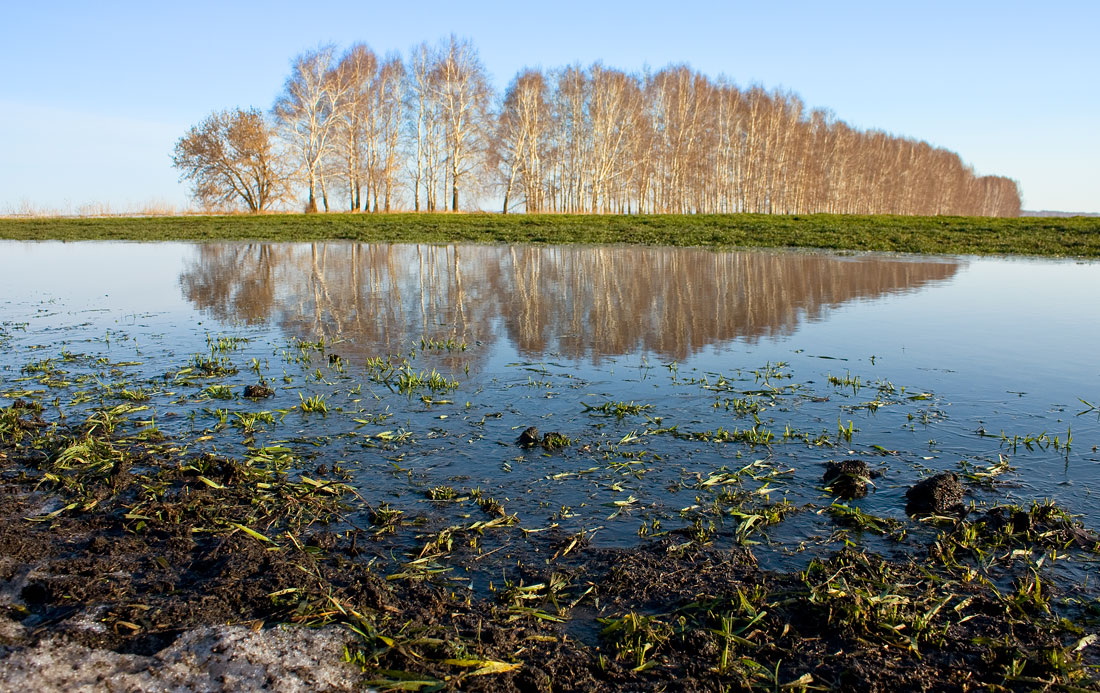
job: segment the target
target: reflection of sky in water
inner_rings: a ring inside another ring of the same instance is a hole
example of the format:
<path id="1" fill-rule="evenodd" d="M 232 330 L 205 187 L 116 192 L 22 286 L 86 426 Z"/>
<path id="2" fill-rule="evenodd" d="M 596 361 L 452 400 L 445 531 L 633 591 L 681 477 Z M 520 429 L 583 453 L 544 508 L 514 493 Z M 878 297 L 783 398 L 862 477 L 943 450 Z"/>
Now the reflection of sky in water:
<path id="1" fill-rule="evenodd" d="M 876 364 L 910 380 L 929 370 L 936 382 L 961 381 L 960 392 L 998 398 L 1008 390 L 1029 392 L 1045 404 L 1068 404 L 1100 393 L 1100 362 L 1090 346 L 1100 343 L 1100 311 L 1091 297 L 1100 295 L 1100 266 L 1063 261 L 981 260 L 973 260 L 951 281 L 933 290 L 913 293 L 886 301 L 854 304 L 835 311 L 826 322 L 804 326 L 797 337 L 801 347 L 856 358 L 876 357 Z"/>
<path id="2" fill-rule="evenodd" d="M 455 399 L 473 399 L 476 418 L 497 409 L 507 414 L 481 428 L 488 442 L 513 439 L 513 427 L 533 422 L 546 429 L 621 437 L 642 425 L 638 420 L 596 422 L 578 411 L 578 401 L 653 401 L 656 414 L 691 431 L 746 425 L 713 408 L 714 395 L 670 386 L 668 363 L 676 360 L 681 378 L 752 370 L 768 362 L 787 361 L 795 379 L 832 398 L 826 405 L 796 399 L 766 413 L 772 429 L 837 430 L 837 407 L 873 399 L 872 388 L 844 395 L 826 384 L 827 375 L 859 375 L 865 384 L 883 378 L 911 392 L 934 392 L 935 401 L 869 411 L 841 409 L 841 417 L 856 422 L 860 451 L 875 443 L 903 453 L 884 462 L 903 471 L 885 481 L 864 508 L 896 516 L 903 491 L 920 469 L 956 469 L 960 458 L 990 461 L 1003 451 L 998 438 L 980 438 L 973 431 L 1064 435 L 1072 425 L 1074 446 L 1068 456 L 1052 450 L 1016 451 L 1011 462 L 1020 468 L 1019 486 L 1003 491 L 1018 500 L 1054 496 L 1098 524 L 1092 496 L 1100 478 L 1100 431 L 1095 414 L 1076 418 L 1081 399 L 1100 401 L 1100 319 L 1093 298 L 1100 295 L 1100 265 L 1069 261 L 987 258 L 945 259 L 773 252 L 714 253 L 690 249 L 463 246 L 453 247 L 234 244 L 0 243 L 0 322 L 32 322 L 27 332 L 12 332 L 13 347 L 102 338 L 105 331 L 129 333 L 154 360 L 176 363 L 203 348 L 207 332 L 245 333 L 254 338 L 253 354 L 278 366 L 271 347 L 289 336 L 342 338 L 335 351 L 352 358 L 407 351 L 423 336 L 456 336 L 472 345 L 468 352 L 436 359 L 453 372 L 472 364 Z M 477 447 L 441 436 L 438 452 L 424 451 L 420 470 L 427 483 L 441 483 L 460 471 L 476 483 L 501 477 L 501 447 Z M 819 463 L 845 454 L 844 449 L 777 446 L 767 456 L 800 469 L 796 476 L 809 488 L 820 478 Z M 674 448 L 669 471 L 739 464 L 735 450 L 690 443 Z M 444 423 L 433 412 L 412 411 L 400 417 L 414 427 L 470 436 L 455 414 Z M 575 460 L 566 455 L 524 471 L 535 484 L 544 474 L 568 471 Z M 3 356 L 0 383 L 10 386 L 20 365 Z M 514 364 L 531 361 L 547 362 L 547 377 Z M 594 507 L 606 499 L 586 481 L 581 487 Z M 661 498 L 661 488 L 631 490 L 643 500 Z M 912 412 L 930 414 L 931 424 L 909 427 Z M 793 496 L 797 502 L 821 502 L 815 491 Z M 547 390 L 526 386 L 545 377 L 555 385 Z M 550 487 L 540 487 L 551 502 L 560 503 Z"/>
<path id="3" fill-rule="evenodd" d="M 67 243 L 53 242 L 27 243 L 0 241 L 0 295 L 6 300 L 35 301 L 54 298 L 62 302 L 66 310 L 75 311 L 104 308 L 121 313 L 167 312 L 182 315 L 188 313 L 188 305 L 178 290 L 178 277 L 186 259 L 194 249 L 189 244 L 94 243 Z"/>

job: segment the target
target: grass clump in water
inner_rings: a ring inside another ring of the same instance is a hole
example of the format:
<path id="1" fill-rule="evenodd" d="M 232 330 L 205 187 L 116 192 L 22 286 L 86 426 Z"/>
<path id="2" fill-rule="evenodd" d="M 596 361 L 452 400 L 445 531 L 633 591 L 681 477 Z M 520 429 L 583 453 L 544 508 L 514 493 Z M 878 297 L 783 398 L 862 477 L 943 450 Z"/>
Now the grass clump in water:
<path id="1" fill-rule="evenodd" d="M 629 416 L 637 416 L 654 409 L 654 404 L 638 404 L 633 401 L 627 402 L 618 401 L 616 402 L 608 401 L 598 405 L 592 405 L 582 402 L 583 411 L 608 416 L 613 416 L 620 419 Z"/>

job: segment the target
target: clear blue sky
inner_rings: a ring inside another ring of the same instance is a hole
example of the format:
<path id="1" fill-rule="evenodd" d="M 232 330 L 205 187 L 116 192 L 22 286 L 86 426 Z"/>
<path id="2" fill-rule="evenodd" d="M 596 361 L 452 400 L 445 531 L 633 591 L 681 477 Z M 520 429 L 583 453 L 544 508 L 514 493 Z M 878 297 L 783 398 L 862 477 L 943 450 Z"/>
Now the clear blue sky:
<path id="1" fill-rule="evenodd" d="M 23 205 L 74 211 L 86 203 L 108 203 L 118 211 L 156 200 L 186 206 L 189 192 L 169 162 L 174 141 L 213 110 L 241 105 L 269 109 L 297 53 L 324 43 L 365 42 L 381 55 L 453 33 L 471 39 L 499 89 L 523 66 L 553 67 L 598 61 L 628 71 L 683 62 L 713 77 L 723 73 L 741 86 L 757 83 L 798 92 L 809 107 L 825 107 L 852 125 L 918 138 L 957 152 L 981 174 L 1007 175 L 1021 182 L 1025 209 L 1100 212 L 1100 57 L 1095 48 L 1100 15 L 1098 0 L 1030 2 L 740 2 L 559 0 L 554 2 L 373 2 L 52 2 L 8 3 L 0 23 L 0 214 Z"/>

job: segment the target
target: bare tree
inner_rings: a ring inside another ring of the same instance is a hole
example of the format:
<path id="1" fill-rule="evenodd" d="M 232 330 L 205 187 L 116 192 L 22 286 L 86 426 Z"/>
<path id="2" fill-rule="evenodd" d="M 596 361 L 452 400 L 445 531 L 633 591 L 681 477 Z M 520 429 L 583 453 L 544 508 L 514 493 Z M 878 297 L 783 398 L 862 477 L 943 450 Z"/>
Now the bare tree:
<path id="1" fill-rule="evenodd" d="M 263 212 L 284 199 L 287 193 L 286 180 L 274 148 L 272 133 L 261 112 L 254 108 L 246 110 L 238 108 L 213 113 L 179 140 L 174 148 L 173 164 L 181 172 L 181 180 L 188 179 L 192 184 L 194 197 L 205 205 L 242 204 L 251 212 Z"/>
<path id="2" fill-rule="evenodd" d="M 370 130 L 372 98 L 378 71 L 377 58 L 371 49 L 364 44 L 356 44 L 345 53 L 336 68 L 336 79 L 343 87 L 339 90 L 343 98 L 334 134 L 341 161 L 341 175 L 346 185 L 349 211 L 358 211 L 363 208 L 362 189 L 365 180 L 369 183 L 369 179 L 366 175 L 366 161 L 370 154 Z"/>
<path id="3" fill-rule="evenodd" d="M 441 120 L 433 82 L 433 65 L 436 61 L 435 52 L 425 43 L 421 43 L 411 52 L 407 95 L 409 116 L 407 127 L 410 133 L 412 153 L 415 167 L 411 172 L 412 180 L 414 211 L 421 211 L 421 191 L 425 199 L 424 210 L 431 211 L 436 210 L 436 187 L 440 153 L 444 148 L 441 141 Z"/>
<path id="4" fill-rule="evenodd" d="M 590 69 L 588 108 L 590 126 L 591 184 L 586 192 L 588 199 L 587 211 L 594 213 L 610 210 L 609 199 L 611 190 L 629 171 L 632 163 L 625 158 L 629 150 L 630 138 L 636 130 L 636 122 L 640 119 L 643 102 L 641 90 L 636 79 L 630 75 L 595 64 Z"/>
<path id="5" fill-rule="evenodd" d="M 406 71 L 400 56 L 390 54 L 380 69 L 374 95 L 375 122 L 376 126 L 374 180 L 372 186 L 374 197 L 374 212 L 379 211 L 379 195 L 382 195 L 382 211 L 390 212 L 397 190 L 397 180 L 401 165 L 402 145 L 401 138 L 404 114 L 406 83 Z"/>
<path id="6" fill-rule="evenodd" d="M 507 214 L 513 189 L 518 178 L 522 187 L 526 212 L 542 211 L 542 167 L 546 149 L 550 123 L 550 108 L 547 98 L 547 83 L 541 71 L 529 69 L 517 76 L 507 90 L 497 122 L 497 134 L 492 152 L 494 161 L 501 176 L 504 195 L 502 212 Z"/>
<path id="7" fill-rule="evenodd" d="M 459 211 L 459 189 L 482 163 L 488 124 L 487 120 L 491 93 L 486 73 L 472 44 L 467 40 L 459 40 L 452 34 L 437 57 L 431 77 L 431 83 L 439 104 L 439 114 L 443 122 L 452 200 L 451 211 Z"/>
<path id="8" fill-rule="evenodd" d="M 319 183 L 323 183 L 322 161 L 332 145 L 332 136 L 340 114 L 336 108 L 340 101 L 334 90 L 338 84 L 332 71 L 334 46 L 327 46 L 302 54 L 293 60 L 291 74 L 285 83 L 283 92 L 276 100 L 273 111 L 281 134 L 295 151 L 308 185 L 307 212 L 317 212 L 316 191 Z"/>

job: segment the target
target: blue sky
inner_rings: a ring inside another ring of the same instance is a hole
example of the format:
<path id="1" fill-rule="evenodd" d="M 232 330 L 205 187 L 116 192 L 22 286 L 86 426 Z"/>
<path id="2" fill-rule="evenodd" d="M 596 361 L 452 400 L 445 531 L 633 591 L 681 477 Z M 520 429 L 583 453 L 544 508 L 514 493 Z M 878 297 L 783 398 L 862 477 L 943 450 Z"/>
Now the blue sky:
<path id="1" fill-rule="evenodd" d="M 850 124 L 922 139 L 955 151 L 980 174 L 1006 175 L 1020 181 L 1026 208 L 1100 213 L 1100 58 L 1093 47 L 1100 22 L 1100 2 L 756 2 L 632 1 L 480 2 L 204 2 L 44 2 L 7 6 L 0 36 L 0 214 L 23 206 L 72 212 L 87 204 L 108 204 L 117 212 L 157 201 L 183 207 L 188 203 L 188 186 L 179 183 L 169 157 L 176 139 L 213 110 L 236 106 L 269 108 L 282 86 L 294 55 L 321 44 L 365 42 L 381 55 L 454 33 L 471 39 L 499 89 L 524 66 L 556 67 L 597 61 L 630 71 L 682 62 L 711 76 L 724 74 L 742 87 L 755 83 L 795 91 L 811 107 L 825 107 Z"/>

